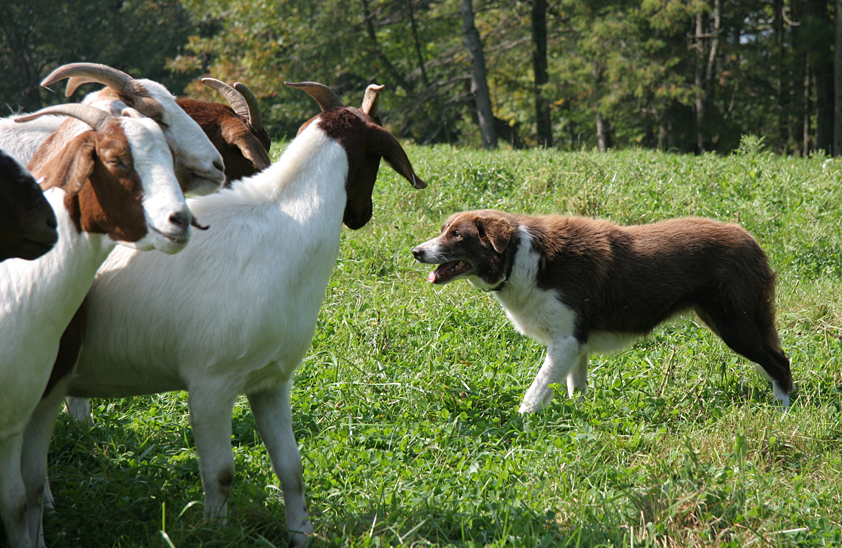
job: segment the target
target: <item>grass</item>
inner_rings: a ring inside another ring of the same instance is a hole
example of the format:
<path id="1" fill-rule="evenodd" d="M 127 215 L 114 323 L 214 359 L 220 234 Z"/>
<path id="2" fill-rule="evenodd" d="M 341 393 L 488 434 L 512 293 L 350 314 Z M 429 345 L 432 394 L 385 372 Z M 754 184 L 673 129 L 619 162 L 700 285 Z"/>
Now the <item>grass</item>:
<path id="1" fill-rule="evenodd" d="M 544 150 L 484 152 L 445 147 L 406 147 L 418 173 L 431 186 L 418 192 L 384 165 L 374 195 L 374 220 L 361 230 L 343 232 L 341 252 L 328 288 L 311 351 L 297 373 L 293 401 L 296 434 L 303 455 L 309 507 L 317 534 L 312 546 L 557 546 L 561 547 L 706 546 L 842 546 L 842 192 L 842 162 L 822 157 L 791 159 L 764 153 L 756 139 L 746 138 L 738 153 L 728 157 L 670 155 L 647 151 L 561 153 Z M 543 357 L 543 347 L 516 333 L 493 298 L 461 282 L 440 288 L 425 283 L 427 268 L 412 261 L 411 247 L 435 235 L 444 219 L 455 211 L 488 207 L 517 212 L 582 214 L 630 225 L 691 214 L 740 223 L 757 237 L 778 274 L 778 326 L 785 351 L 792 360 L 797 390 L 790 413 L 783 415 L 775 408 L 769 388 L 746 363 L 690 317 L 670 323 L 622 353 L 592 358 L 588 396 L 579 404 L 558 396 L 544 414 L 521 417 L 516 409 Z M 280 490 L 244 398 L 235 406 L 233 442 L 237 468 L 228 526 L 202 520 L 202 484 L 183 393 L 118 400 L 95 400 L 93 429 L 61 416 L 51 452 L 51 477 L 58 508 L 45 520 L 49 546 L 194 547 L 285 546 L 284 511 Z"/>

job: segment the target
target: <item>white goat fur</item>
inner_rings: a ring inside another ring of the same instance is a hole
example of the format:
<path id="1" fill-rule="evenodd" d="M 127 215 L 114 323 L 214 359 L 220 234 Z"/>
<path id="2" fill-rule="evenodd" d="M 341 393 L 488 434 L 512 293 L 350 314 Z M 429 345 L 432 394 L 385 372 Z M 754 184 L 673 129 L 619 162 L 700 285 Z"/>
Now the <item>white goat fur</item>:
<path id="1" fill-rule="evenodd" d="M 173 155 L 175 172 L 186 191 L 196 195 L 205 195 L 215 191 L 225 182 L 222 157 L 201 128 L 176 102 L 175 98 L 164 85 L 145 79 L 135 79 L 137 83 L 143 86 L 152 98 L 156 99 L 163 106 L 162 129 Z M 45 116 L 30 123 L 17 124 L 12 120 L 26 114 L 20 114 L 0 119 L 0 147 L 24 165 L 28 165 L 42 143 L 55 131 L 62 130 L 54 139 L 53 151 L 60 151 L 63 146 L 77 135 L 87 130 L 88 126 L 81 121 L 61 116 Z M 117 117 L 128 106 L 108 87 L 86 95 L 82 103 L 107 111 Z"/>
<path id="2" fill-rule="evenodd" d="M 260 174 L 235 182 L 232 188 L 188 202 L 194 214 L 212 228 L 195 234 L 190 246 L 176 257 L 141 255 L 125 249 L 115 250 L 103 266 L 90 292 L 87 333 L 75 375 L 58 386 L 44 403 L 48 424 L 57 416 L 64 393 L 84 397 L 118 397 L 186 389 L 205 492 L 205 512 L 211 516 L 225 516 L 235 467 L 230 445 L 232 408 L 237 395 L 245 392 L 284 493 L 288 528 L 297 544 L 313 531 L 305 504 L 301 459 L 293 433 L 289 394 L 293 374 L 310 345 L 331 271 L 338 255 L 349 164 L 345 149 L 313 124 L 289 145 L 282 158 Z M 38 445 L 45 451 L 50 437 Z"/>
<path id="3" fill-rule="evenodd" d="M 0 148 L 23 165 L 26 166 L 40 146 L 67 118 L 63 116 L 50 115 L 41 117 L 25 124 L 16 123 L 14 119 L 26 114 L 16 114 L 5 118 L 0 118 Z"/>
<path id="4" fill-rule="evenodd" d="M 64 204 L 65 190 L 53 188 L 44 192 L 58 219 L 59 241 L 52 250 L 36 261 L 8 260 L 0 264 L 0 359 L 0 510 L 11 547 L 43 546 L 43 536 L 40 532 L 41 495 L 45 477 L 33 474 L 33 468 L 40 468 L 22 452 L 25 428 L 44 391 L 54 363 L 61 335 L 84 298 L 100 265 L 117 242 L 105 234 L 78 232 Z M 160 128 L 150 119 L 121 117 L 120 122 L 132 152 L 135 170 L 140 178 L 144 193 L 143 207 L 148 226 L 170 234 L 170 216 L 186 210 L 186 203 L 173 172 L 172 157 Z M 136 242 L 118 242 L 141 250 L 159 249 L 169 253 L 179 251 L 186 243 L 186 238 L 177 244 L 154 230 L 148 230 L 146 236 Z"/>

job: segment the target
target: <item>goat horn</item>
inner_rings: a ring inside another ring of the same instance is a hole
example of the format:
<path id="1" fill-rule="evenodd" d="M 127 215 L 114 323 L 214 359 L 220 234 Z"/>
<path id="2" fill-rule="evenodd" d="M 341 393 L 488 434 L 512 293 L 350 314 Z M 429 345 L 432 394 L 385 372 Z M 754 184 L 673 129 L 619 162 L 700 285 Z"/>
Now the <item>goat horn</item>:
<path id="1" fill-rule="evenodd" d="M 299 83 L 283 82 L 288 86 L 300 89 L 304 91 L 314 99 L 319 105 L 323 112 L 336 108 L 344 106 L 340 99 L 331 89 L 324 85 L 316 82 L 301 82 Z"/>
<path id="2" fill-rule="evenodd" d="M 79 86 L 86 83 L 95 82 L 103 84 L 117 91 L 134 95 L 136 91 L 133 79 L 130 75 L 106 65 L 91 63 L 71 63 L 57 68 L 41 82 L 41 86 L 47 86 L 63 79 L 69 78 L 66 90 L 66 96 L 71 96 Z"/>
<path id="3" fill-rule="evenodd" d="M 63 104 L 44 108 L 31 114 L 21 117 L 15 118 L 15 122 L 26 122 L 44 115 L 64 115 L 76 118 L 84 122 L 98 131 L 112 116 L 110 113 L 84 104 Z"/>
<path id="4" fill-rule="evenodd" d="M 378 103 L 379 93 L 386 87 L 383 85 L 371 84 L 366 88 L 361 110 L 367 114 L 372 118 L 376 118 L 378 115 Z"/>
<path id="5" fill-rule="evenodd" d="M 242 94 L 248 106 L 248 119 L 250 124 L 255 131 L 263 130 L 263 124 L 261 111 L 256 97 L 252 91 L 244 84 L 236 82 L 233 87 Z"/>
<path id="6" fill-rule="evenodd" d="M 233 87 L 217 79 L 209 77 L 201 78 L 202 83 L 218 92 L 224 96 L 234 111 L 239 115 L 250 121 L 249 109 L 245 97 L 237 90 Z"/>

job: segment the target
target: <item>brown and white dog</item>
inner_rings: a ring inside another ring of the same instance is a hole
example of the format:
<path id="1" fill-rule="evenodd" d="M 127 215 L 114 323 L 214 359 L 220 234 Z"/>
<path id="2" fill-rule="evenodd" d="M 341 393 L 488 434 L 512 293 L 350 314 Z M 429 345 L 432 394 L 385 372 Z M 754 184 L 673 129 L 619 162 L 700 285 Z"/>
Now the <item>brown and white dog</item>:
<path id="1" fill-rule="evenodd" d="M 577 217 L 515 215 L 493 210 L 480 210 L 453 214 L 445 223 L 439 236 L 411 250 L 417 262 L 441 265 L 428 275 L 428 282 L 442 285 L 465 277 L 473 286 L 493 293 L 519 331 L 548 346 L 547 356 L 519 409 L 520 413 L 538 411 L 554 397 L 550 385 L 566 381 L 570 398 L 576 388 L 585 391 L 588 355 L 592 352 L 608 352 L 621 349 L 678 312 L 692 310 L 734 351 L 759 364 L 757 372 L 773 385 L 773 394 L 787 409 L 793 384 L 789 361 L 781 349 L 774 323 L 774 276 L 763 251 L 751 235 L 737 225 L 700 218 L 684 218 L 624 228 L 610 222 Z"/>

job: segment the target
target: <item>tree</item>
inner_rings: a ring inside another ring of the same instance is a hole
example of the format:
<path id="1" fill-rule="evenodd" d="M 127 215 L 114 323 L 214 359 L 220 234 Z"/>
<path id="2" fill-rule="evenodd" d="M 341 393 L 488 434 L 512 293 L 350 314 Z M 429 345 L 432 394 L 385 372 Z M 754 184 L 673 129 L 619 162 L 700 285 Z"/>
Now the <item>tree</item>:
<path id="1" fill-rule="evenodd" d="M 828 11 L 828 0 L 806 0 L 806 15 L 801 25 L 810 72 L 807 77 L 811 75 L 815 80 L 815 149 L 822 150 L 831 153 L 833 148 L 834 92 L 834 61 L 831 49 L 834 30 L 831 15 Z M 809 127 L 809 122 L 805 125 Z"/>
<path id="2" fill-rule="evenodd" d="M 479 34 L 474 22 L 474 16 L 472 0 L 461 0 L 462 29 L 471 64 L 471 93 L 475 98 L 479 126 L 482 137 L 482 144 L 484 148 L 489 149 L 497 148 L 497 138 L 494 128 L 494 120 L 487 80 L 485 60 L 483 49 Z"/>
<path id="3" fill-rule="evenodd" d="M 835 109 L 833 139 L 833 154 L 836 156 L 842 156 L 842 0 L 835 0 L 835 31 L 834 72 L 835 94 Z"/>
<path id="4" fill-rule="evenodd" d="M 116 3 L 108 0 L 68 0 L 57 4 L 49 0 L 26 0 L 0 3 L 0 90 L 0 104 L 12 111 L 35 110 L 45 105 L 68 101 L 62 94 L 40 88 L 40 80 L 59 64 L 81 61 L 108 64 L 135 76 L 155 79 L 177 93 L 195 74 L 175 75 L 166 69 L 166 58 L 176 56 L 190 34 L 196 32 L 187 12 L 178 0 L 121 1 Z M 90 86 L 83 86 L 78 95 L 90 92 Z"/>
<path id="5" fill-rule="evenodd" d="M 551 147 L 553 143 L 552 126 L 550 116 L 549 102 L 545 96 L 542 87 L 549 82 L 549 75 L 547 69 L 547 0 L 532 0 L 532 16 L 531 20 L 533 55 L 534 90 L 535 106 L 536 130 L 539 146 Z"/>

